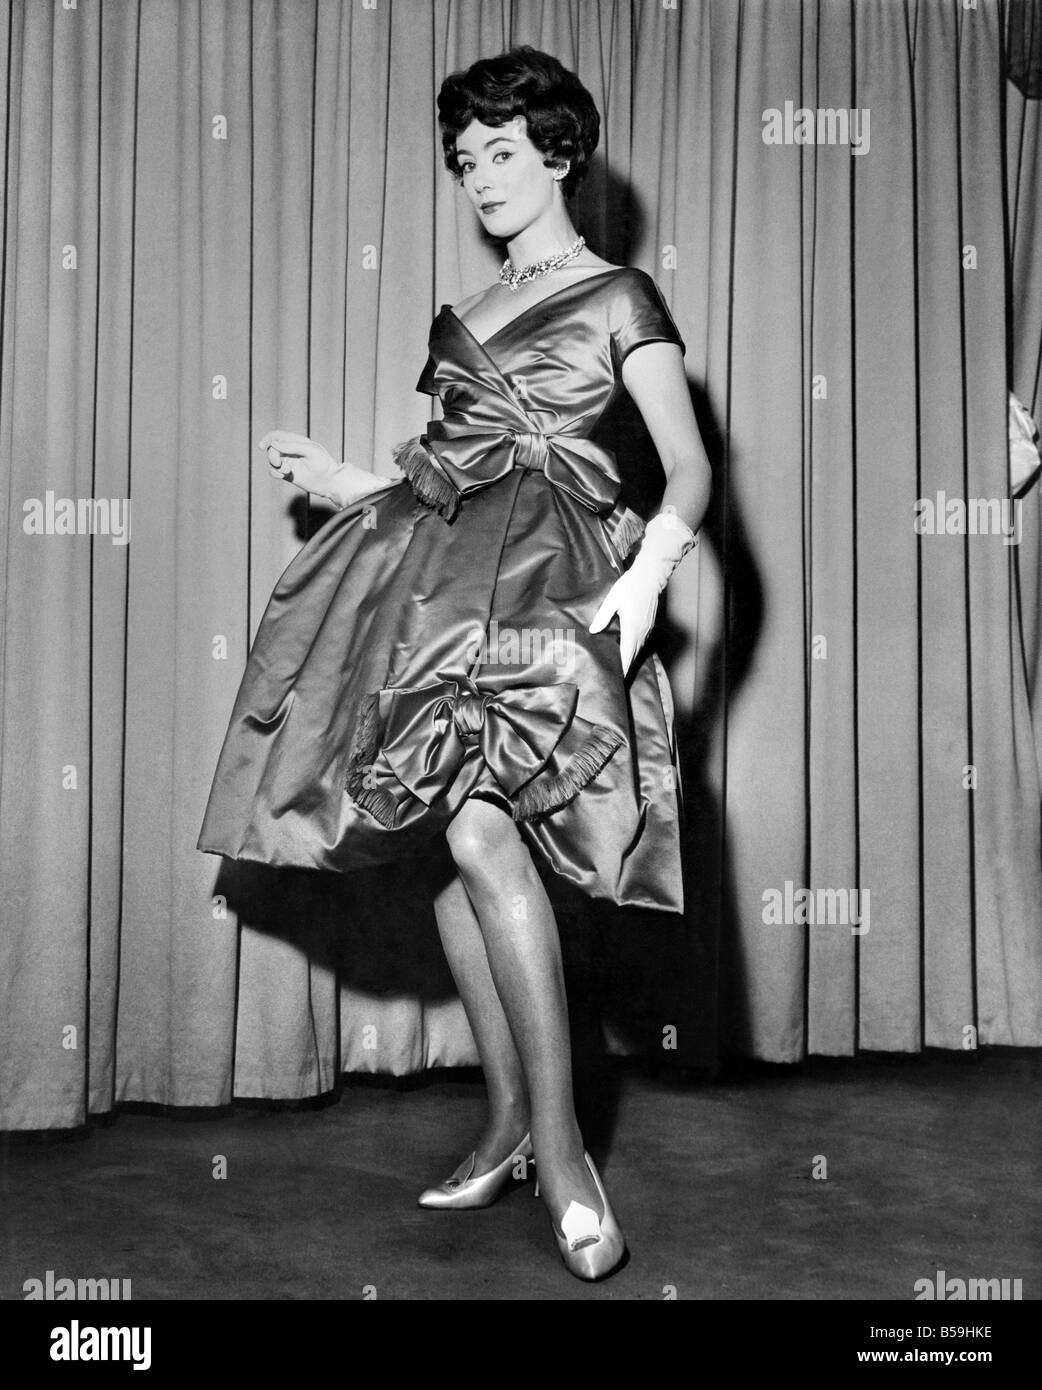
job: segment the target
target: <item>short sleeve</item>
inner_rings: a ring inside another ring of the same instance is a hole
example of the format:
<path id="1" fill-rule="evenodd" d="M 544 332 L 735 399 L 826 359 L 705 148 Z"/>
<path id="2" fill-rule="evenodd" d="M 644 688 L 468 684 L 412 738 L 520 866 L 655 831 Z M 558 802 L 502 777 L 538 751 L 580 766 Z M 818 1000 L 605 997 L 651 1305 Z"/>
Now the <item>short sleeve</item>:
<path id="1" fill-rule="evenodd" d="M 682 354 L 686 352 L 686 345 L 654 280 L 644 272 L 636 271 L 631 275 L 624 277 L 612 307 L 611 336 L 616 365 L 620 367 L 627 356 L 636 348 L 648 342 L 671 342 L 680 347 Z"/>
<path id="2" fill-rule="evenodd" d="M 436 365 L 432 355 L 428 355 L 427 361 L 415 387 L 416 391 L 433 396 L 439 394 L 435 378 Z"/>

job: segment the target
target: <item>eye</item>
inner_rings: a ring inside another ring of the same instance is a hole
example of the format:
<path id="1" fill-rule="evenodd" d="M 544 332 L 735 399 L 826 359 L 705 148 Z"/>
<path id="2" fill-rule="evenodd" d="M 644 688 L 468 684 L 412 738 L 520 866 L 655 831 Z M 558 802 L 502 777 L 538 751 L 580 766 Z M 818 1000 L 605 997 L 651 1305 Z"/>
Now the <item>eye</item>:
<path id="1" fill-rule="evenodd" d="M 476 166 L 472 160 L 458 160 L 457 165 L 460 176 L 463 177 L 472 172 Z M 507 160 L 513 156 L 513 151 L 502 150 L 497 152 L 493 157 L 493 163 L 500 159 Z"/>

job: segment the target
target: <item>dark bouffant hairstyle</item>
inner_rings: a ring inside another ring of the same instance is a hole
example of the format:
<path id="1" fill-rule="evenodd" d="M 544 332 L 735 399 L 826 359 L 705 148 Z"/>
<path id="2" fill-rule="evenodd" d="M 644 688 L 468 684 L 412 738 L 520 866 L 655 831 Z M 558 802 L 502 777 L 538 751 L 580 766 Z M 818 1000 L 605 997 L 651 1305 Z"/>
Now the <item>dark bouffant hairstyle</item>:
<path id="1" fill-rule="evenodd" d="M 583 179 L 599 139 L 600 117 L 590 94 L 575 75 L 552 56 L 525 44 L 496 56 L 475 62 L 468 69 L 447 76 L 437 97 L 445 164 L 458 180 L 462 180 L 455 150 L 456 139 L 473 119 L 489 126 L 506 125 L 518 115 L 525 117 L 528 137 L 549 166 L 568 159 L 569 171 L 561 182 L 563 195 L 570 197 Z"/>

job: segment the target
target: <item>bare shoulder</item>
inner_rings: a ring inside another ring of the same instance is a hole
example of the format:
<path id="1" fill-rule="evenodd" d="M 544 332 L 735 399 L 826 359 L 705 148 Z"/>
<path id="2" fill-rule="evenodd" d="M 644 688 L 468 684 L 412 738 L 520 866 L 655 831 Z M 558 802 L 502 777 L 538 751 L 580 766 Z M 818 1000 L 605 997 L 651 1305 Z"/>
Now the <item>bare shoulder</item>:
<path id="1" fill-rule="evenodd" d="M 451 307 L 455 315 L 465 317 L 470 310 L 479 306 L 496 286 L 489 286 L 473 293 Z"/>

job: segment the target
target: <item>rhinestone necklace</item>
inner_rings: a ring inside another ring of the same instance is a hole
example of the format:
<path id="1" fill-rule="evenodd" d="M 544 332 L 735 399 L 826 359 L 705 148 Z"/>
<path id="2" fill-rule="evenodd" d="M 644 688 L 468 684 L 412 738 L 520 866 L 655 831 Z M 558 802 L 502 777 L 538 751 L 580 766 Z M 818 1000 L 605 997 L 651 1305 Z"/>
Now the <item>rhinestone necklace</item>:
<path id="1" fill-rule="evenodd" d="M 509 258 L 504 263 L 499 272 L 499 282 L 515 292 L 520 286 L 567 264 L 578 256 L 585 243 L 585 238 L 580 236 L 567 250 L 523 267 L 515 267 Z"/>

